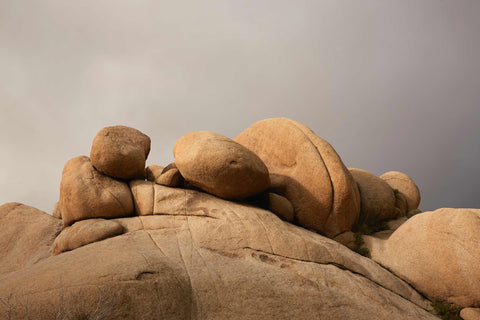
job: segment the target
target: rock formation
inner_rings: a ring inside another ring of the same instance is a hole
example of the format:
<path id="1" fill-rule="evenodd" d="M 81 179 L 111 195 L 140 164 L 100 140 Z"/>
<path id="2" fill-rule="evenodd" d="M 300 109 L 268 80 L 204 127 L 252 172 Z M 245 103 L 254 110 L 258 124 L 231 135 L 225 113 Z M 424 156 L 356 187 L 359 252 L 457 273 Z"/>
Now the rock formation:
<path id="1" fill-rule="evenodd" d="M 233 140 L 212 132 L 192 132 L 180 138 L 174 146 L 175 162 L 166 166 L 144 165 L 150 150 L 150 138 L 136 129 L 120 126 L 103 128 L 95 137 L 90 157 L 80 156 L 69 160 L 64 168 L 60 185 L 60 200 L 51 215 L 18 203 L 0 205 L 0 318 L 15 319 L 259 319 L 437 319 L 430 301 L 465 307 L 461 313 L 465 320 L 478 318 L 480 275 L 477 264 L 480 259 L 480 209 L 445 209 L 419 214 L 407 220 L 407 210 L 417 209 L 420 199 L 419 190 L 411 178 L 400 172 L 389 172 L 379 177 L 360 169 L 347 169 L 334 149 L 305 126 L 289 119 L 279 118 L 257 122 Z M 391 228 L 368 236 L 360 234 L 362 224 L 378 224 Z"/>
<path id="2" fill-rule="evenodd" d="M 333 237 L 350 229 L 357 219 L 360 208 L 360 200 L 355 181 L 333 148 L 324 140 L 315 135 L 310 129 L 300 123 L 284 118 L 275 118 L 257 122 L 233 139 L 248 148 L 258 155 L 266 164 L 271 176 L 272 188 L 288 199 L 294 205 L 296 222 L 305 227 L 316 230 L 328 236 Z"/>

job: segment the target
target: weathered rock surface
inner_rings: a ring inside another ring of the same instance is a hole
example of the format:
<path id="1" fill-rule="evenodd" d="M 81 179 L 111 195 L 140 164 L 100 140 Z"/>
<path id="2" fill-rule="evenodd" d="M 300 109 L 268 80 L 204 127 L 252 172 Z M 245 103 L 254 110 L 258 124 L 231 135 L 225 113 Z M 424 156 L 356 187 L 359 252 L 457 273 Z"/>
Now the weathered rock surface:
<path id="1" fill-rule="evenodd" d="M 85 220 L 79 221 L 68 227 L 62 230 L 55 240 L 52 247 L 52 253 L 54 256 L 63 252 L 75 249 L 85 245 L 119 235 L 123 233 L 123 227 L 117 222 L 111 220 L 99 219 L 89 219 Z"/>
<path id="2" fill-rule="evenodd" d="M 360 201 L 357 187 L 353 178 L 333 148 L 324 140 L 315 135 L 311 130 L 302 124 L 285 118 L 275 118 L 257 122 L 233 139 L 251 150 L 259 156 L 267 166 L 271 176 L 272 188 L 285 197 L 294 205 L 296 220 L 302 226 L 319 231 L 328 236 L 332 237 L 349 230 L 358 218 L 360 207 Z"/>
<path id="3" fill-rule="evenodd" d="M 146 170 L 147 176 L 147 180 L 154 182 L 161 185 L 173 187 L 178 187 L 182 186 L 184 180 L 174 162 L 168 165 L 169 166 L 163 167 L 154 165 L 148 166 Z"/>
<path id="4" fill-rule="evenodd" d="M 280 195 L 273 193 L 268 193 L 269 205 L 268 209 L 275 214 L 280 217 L 287 221 L 292 222 L 294 221 L 294 210 L 293 206 L 290 201 L 286 198 Z"/>
<path id="5" fill-rule="evenodd" d="M 155 179 L 160 176 L 164 168 L 163 166 L 157 165 L 150 165 L 146 167 L 145 171 L 147 180 L 150 181 L 155 182 Z"/>
<path id="6" fill-rule="evenodd" d="M 151 142 L 149 137 L 136 129 L 124 126 L 113 126 L 101 129 L 94 138 L 90 155 L 91 160 L 94 167 L 103 173 L 111 177 L 126 179 L 144 177 L 145 173 L 145 162 L 150 151 L 150 146 Z"/>
<path id="7" fill-rule="evenodd" d="M 385 181 L 365 170 L 353 168 L 349 168 L 350 171 L 357 184 L 360 195 L 361 203 L 359 222 L 373 223 L 379 221 L 395 218 L 397 213 L 395 210 L 395 206 L 396 198 L 393 190 Z"/>
<path id="8" fill-rule="evenodd" d="M 176 165 L 183 177 L 193 185 L 205 191 L 225 199 L 240 199 L 249 197 L 262 192 L 270 186 L 269 174 L 265 165 L 257 155 L 238 143 L 224 136 L 210 132 L 202 131 L 190 133 L 182 137 L 175 143 L 173 151 Z"/>
<path id="9" fill-rule="evenodd" d="M 465 307 L 480 307 L 480 269 L 478 265 L 480 258 L 480 209 L 456 209 L 444 208 L 430 212 L 426 212 L 416 215 L 409 219 L 403 224 L 386 240 L 365 236 L 364 239 L 373 259 L 407 281 L 432 300 L 444 301 Z"/>
<path id="10" fill-rule="evenodd" d="M 92 165 L 89 158 L 85 156 L 79 156 L 68 161 L 63 169 L 62 178 L 60 186 L 60 194 L 59 209 L 62 214 L 63 226 L 70 226 L 73 222 L 90 218 L 102 218 L 123 217 L 131 215 L 134 210 L 131 192 L 127 183 L 116 180 L 104 175 L 96 170 Z"/>
<path id="11" fill-rule="evenodd" d="M 0 275 L 6 273 L 12 272 L 35 264 L 51 255 L 51 246 L 56 236 L 61 231 L 61 221 L 42 211 L 19 203 L 6 203 L 0 207 L 0 224 L 1 228 L 0 237 Z"/>
<path id="12" fill-rule="evenodd" d="M 61 214 L 59 207 L 59 202 L 56 202 L 54 206 L 54 208 L 52 212 L 52 216 L 58 219 L 62 219 Z"/>
<path id="13" fill-rule="evenodd" d="M 462 319 L 467 320 L 480 320 L 480 308 L 465 308 L 461 310 L 460 315 Z"/>
<path id="14" fill-rule="evenodd" d="M 395 197 L 395 212 L 396 210 L 395 216 L 398 217 L 405 217 L 408 211 L 408 205 L 407 200 L 404 194 L 398 191 L 395 191 L 394 189 Z"/>
<path id="15" fill-rule="evenodd" d="M 390 185 L 392 189 L 397 189 L 400 193 L 404 195 L 407 201 L 407 212 L 413 209 L 418 208 L 421 198 L 419 189 L 417 186 L 409 176 L 401 172 L 395 171 L 387 172 L 380 176 L 380 178 L 386 181 Z"/>
<path id="16" fill-rule="evenodd" d="M 423 308 L 428 308 L 428 303 L 408 285 L 369 259 L 360 256 L 332 240 L 281 220 L 269 211 L 223 200 L 204 193 L 182 189 L 184 200 L 170 205 L 172 211 L 159 215 L 114 219 L 124 227 L 126 233 L 45 259 L 36 264 L 11 273 L 0 275 L 0 296 L 12 294 L 29 301 L 31 315 L 54 309 L 58 302 L 60 293 L 67 296 L 72 288 L 82 291 L 75 302 L 85 308 L 81 311 L 90 315 L 98 305 L 114 303 L 115 319 L 268 319 L 437 319 Z M 105 299 L 99 303 L 99 288 L 104 292 L 107 287 L 116 299 Z M 163 189 L 180 190 L 156 185 Z"/>

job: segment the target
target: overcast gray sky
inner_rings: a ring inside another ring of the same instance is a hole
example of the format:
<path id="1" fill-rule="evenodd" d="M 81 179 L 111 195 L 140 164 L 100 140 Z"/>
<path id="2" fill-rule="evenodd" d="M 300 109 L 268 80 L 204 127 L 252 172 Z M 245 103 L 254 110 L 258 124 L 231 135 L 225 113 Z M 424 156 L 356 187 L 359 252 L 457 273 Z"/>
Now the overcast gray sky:
<path id="1" fill-rule="evenodd" d="M 62 168 L 67 160 L 78 155 L 88 155 L 93 137 L 104 126 L 119 124 L 135 127 L 152 137 L 152 150 L 147 163 L 165 165 L 173 160 L 172 147 L 178 138 L 191 131 L 206 130 L 233 137 L 258 120 L 282 116 L 302 122 L 332 144 L 347 166 L 362 168 L 379 175 L 386 171 L 398 170 L 409 174 L 419 186 L 422 194 L 421 208 L 425 210 L 443 207 L 480 207 L 480 1 L 407 0 L 295 1 L 240 1 L 212 0 L 205 1 L 43 0 L 23 1 L 0 0 L 0 203 L 16 201 L 37 207 L 50 213 L 58 197 Z"/>

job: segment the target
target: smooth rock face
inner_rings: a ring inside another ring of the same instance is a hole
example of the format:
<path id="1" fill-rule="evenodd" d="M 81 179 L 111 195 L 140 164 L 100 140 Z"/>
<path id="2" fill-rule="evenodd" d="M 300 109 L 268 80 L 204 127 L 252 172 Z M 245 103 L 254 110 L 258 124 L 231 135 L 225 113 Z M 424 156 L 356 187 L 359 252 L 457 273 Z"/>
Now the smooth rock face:
<path id="1" fill-rule="evenodd" d="M 360 201 L 358 191 L 354 180 L 333 148 L 324 140 L 315 135 L 311 130 L 302 124 L 285 118 L 275 118 L 257 122 L 237 136 L 234 140 L 256 153 L 266 164 L 271 175 L 272 187 L 276 192 L 286 197 L 294 205 L 296 220 L 302 226 L 319 231 L 328 236 L 333 237 L 350 229 L 357 219 L 360 208 Z"/>
<path id="2" fill-rule="evenodd" d="M 61 220 L 55 218 L 50 215 L 35 208 L 18 203 L 6 203 L 0 207 L 0 224 L 1 228 L 0 237 L 0 279 L 2 274 L 12 272 L 35 264 L 51 255 L 51 246 L 56 236 L 61 231 Z"/>
<path id="3" fill-rule="evenodd" d="M 462 319 L 467 320 L 480 320 L 480 308 L 465 308 L 461 310 L 460 315 Z"/>
<path id="4" fill-rule="evenodd" d="M 478 265 L 480 258 L 480 209 L 456 209 L 445 208 L 418 214 L 409 219 L 403 224 L 386 240 L 365 236 L 364 239 L 373 259 L 404 279 L 432 300 L 444 301 L 465 307 L 480 307 L 480 269 Z"/>
<path id="5" fill-rule="evenodd" d="M 111 177 L 126 179 L 130 179 L 140 177 L 144 177 L 145 173 L 145 162 L 150 151 L 150 138 L 146 135 L 136 129 L 124 126 L 114 126 L 101 129 L 94 138 L 91 150 L 90 156 L 93 166 L 98 170 Z"/>
<path id="6" fill-rule="evenodd" d="M 421 198 L 419 189 L 417 186 L 409 176 L 401 172 L 395 171 L 387 172 L 380 176 L 380 178 L 386 181 L 390 185 L 392 189 L 397 189 L 400 193 L 404 195 L 407 201 L 407 212 L 413 209 L 418 208 Z"/>
<path id="7" fill-rule="evenodd" d="M 119 235 L 123 233 L 123 227 L 117 222 L 111 220 L 99 219 L 88 219 L 86 220 L 79 221 L 68 227 L 62 230 L 55 240 L 52 247 L 52 254 L 56 255 L 63 252 L 75 249 L 88 244 Z"/>
<path id="8" fill-rule="evenodd" d="M 91 244 L 49 258 L 11 274 L 0 276 L 0 297 L 9 294 L 29 301 L 31 318 L 57 308 L 59 293 L 68 296 L 73 288 L 81 293 L 76 295 L 76 305 L 83 306 L 82 312 L 91 315 L 98 304 L 102 310 L 113 301 L 114 319 L 305 319 L 438 319 L 424 310 L 429 303 L 408 285 L 369 259 L 360 256 L 334 241 L 312 232 L 284 222 L 269 211 L 227 201 L 202 193 L 190 190 L 182 190 L 189 200 L 172 205 L 173 214 L 115 219 L 128 233 Z M 109 289 L 110 294 L 99 300 L 99 290 Z M 180 190 L 159 186 L 164 189 Z"/>
<path id="9" fill-rule="evenodd" d="M 286 198 L 277 194 L 273 193 L 269 193 L 268 195 L 269 199 L 269 210 L 285 220 L 291 222 L 293 222 L 294 218 L 294 210 L 293 206 L 290 201 Z"/>
<path id="10" fill-rule="evenodd" d="M 61 213 L 59 207 L 59 202 L 56 202 L 54 206 L 53 213 L 52 211 L 52 216 L 58 219 L 59 219 L 63 218 L 61 217 Z"/>
<path id="11" fill-rule="evenodd" d="M 180 187 L 183 183 L 184 180 L 174 162 L 165 167 L 155 166 L 151 166 L 147 167 L 147 180 L 152 181 L 158 184 L 166 186 L 175 187 Z"/>
<path id="12" fill-rule="evenodd" d="M 205 191 L 225 199 L 240 199 L 249 197 L 262 192 L 270 186 L 268 170 L 259 157 L 249 150 L 231 139 L 212 132 L 201 131 L 190 133 L 180 138 L 176 143 L 173 150 L 175 159 L 175 163 L 182 176 L 193 185 Z"/>
<path id="13" fill-rule="evenodd" d="M 123 217 L 131 215 L 134 210 L 131 191 L 127 183 L 110 178 L 97 171 L 92 165 L 88 157 L 84 156 L 79 156 L 68 161 L 63 169 L 62 178 L 60 186 L 60 195 L 59 208 L 62 213 L 63 226 L 68 226 L 77 221 L 92 218 L 102 218 Z"/>
<path id="14" fill-rule="evenodd" d="M 385 181 L 365 170 L 353 168 L 349 168 L 350 171 L 357 184 L 360 195 L 361 203 L 361 208 L 359 220 L 360 223 L 366 222 L 371 223 L 384 220 L 396 218 L 396 214 L 401 212 L 395 212 L 395 206 L 396 198 L 393 190 Z"/>

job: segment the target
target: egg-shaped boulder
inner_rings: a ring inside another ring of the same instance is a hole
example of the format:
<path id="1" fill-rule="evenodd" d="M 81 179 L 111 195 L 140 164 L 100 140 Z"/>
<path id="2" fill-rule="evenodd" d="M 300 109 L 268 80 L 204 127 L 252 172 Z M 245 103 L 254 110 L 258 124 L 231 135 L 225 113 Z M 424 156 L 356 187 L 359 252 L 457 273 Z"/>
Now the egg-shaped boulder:
<path id="1" fill-rule="evenodd" d="M 393 189 L 383 180 L 366 170 L 354 168 L 349 168 L 349 169 L 357 184 L 359 190 L 361 202 L 361 206 L 359 222 L 373 223 L 379 221 L 395 218 L 399 213 L 395 210 L 396 198 Z"/>
<path id="2" fill-rule="evenodd" d="M 145 176 L 145 163 L 150 151 L 150 146 L 151 142 L 149 137 L 138 130 L 130 127 L 122 126 L 106 127 L 100 130 L 95 137 L 92 146 L 90 156 L 93 166 L 98 170 L 111 177 L 125 179 L 129 179 Z"/>
<path id="3" fill-rule="evenodd" d="M 251 151 L 233 140 L 216 133 L 204 131 L 190 133 L 180 138 L 176 143 L 173 150 L 176 165 L 182 176 L 193 185 L 209 193 L 225 199 L 239 199 L 246 198 L 265 191 L 270 185 L 268 169 L 259 157 Z"/>
<path id="4" fill-rule="evenodd" d="M 271 176 L 272 189 L 277 193 L 285 197 L 292 203 L 295 213 L 295 221 L 303 227 L 316 230 L 327 236 L 332 238 L 350 229 L 357 219 L 360 208 L 360 201 L 357 187 L 353 178 L 339 156 L 330 144 L 316 135 L 313 131 L 301 123 L 285 118 L 273 118 L 257 122 L 237 136 L 234 140 L 251 150 L 259 156 L 267 166 Z"/>
<path id="5" fill-rule="evenodd" d="M 380 178 L 382 179 L 390 185 L 392 189 L 396 189 L 397 190 L 404 195 L 407 201 L 407 212 L 414 209 L 418 208 L 421 198 L 419 188 L 409 176 L 401 172 L 397 171 L 390 171 L 381 175 Z"/>

